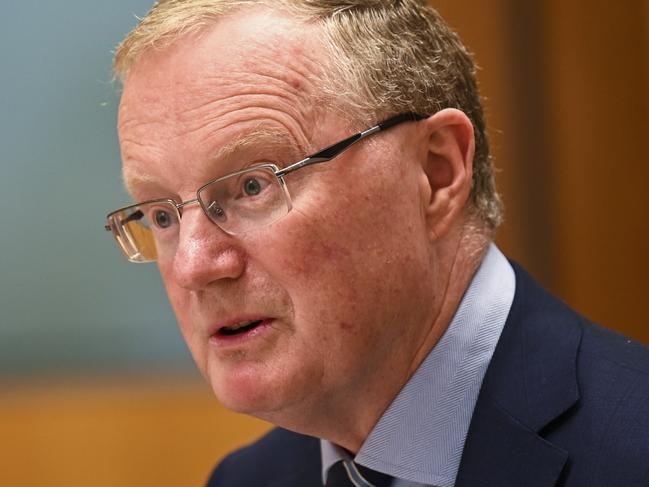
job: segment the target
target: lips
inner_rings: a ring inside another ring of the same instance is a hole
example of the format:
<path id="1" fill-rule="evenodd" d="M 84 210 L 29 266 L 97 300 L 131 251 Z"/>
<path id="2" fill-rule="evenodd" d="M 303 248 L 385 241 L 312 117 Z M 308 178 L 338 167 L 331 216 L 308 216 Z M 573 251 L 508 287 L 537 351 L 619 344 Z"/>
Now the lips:
<path id="1" fill-rule="evenodd" d="M 223 326 L 217 330 L 216 334 L 223 336 L 231 336 L 246 333 L 254 329 L 266 320 L 258 319 L 256 320 L 250 320 L 236 323 L 232 325 L 227 326 Z"/>
<path id="2" fill-rule="evenodd" d="M 218 343 L 237 343 L 244 339 L 248 339 L 259 335 L 264 331 L 270 329 L 270 325 L 275 321 L 275 318 L 258 314 L 251 313 L 231 317 L 213 325 L 210 330 L 209 338 L 211 342 Z"/>

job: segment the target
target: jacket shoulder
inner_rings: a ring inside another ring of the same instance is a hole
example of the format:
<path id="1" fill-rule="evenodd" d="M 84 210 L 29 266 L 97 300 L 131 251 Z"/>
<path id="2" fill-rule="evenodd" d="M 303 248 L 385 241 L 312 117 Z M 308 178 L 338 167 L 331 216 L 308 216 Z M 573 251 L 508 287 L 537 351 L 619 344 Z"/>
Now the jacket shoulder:
<path id="1" fill-rule="evenodd" d="M 583 334 L 581 348 L 582 356 L 584 361 L 603 361 L 611 367 L 621 368 L 629 373 L 649 376 L 649 347 L 627 337 L 583 319 Z M 649 387 L 649 381 L 645 384 Z"/>
<path id="2" fill-rule="evenodd" d="M 317 480 L 320 476 L 320 448 L 318 439 L 279 428 L 275 428 L 254 443 L 230 454 L 218 464 L 207 483 L 207 487 L 257 487 L 270 486 L 276 481 L 296 476 L 310 476 Z"/>
<path id="3" fill-rule="evenodd" d="M 568 338 L 572 337 L 576 347 L 573 366 L 564 368 L 565 375 L 574 370 L 578 393 L 578 401 L 541 431 L 543 437 L 566 452 L 569 458 L 563 473 L 564 485 L 588 485 L 593 486 L 616 485 L 634 486 L 646 485 L 649 478 L 649 359 L 649 347 L 592 322 L 581 316 L 544 290 L 518 267 L 517 272 L 517 284 L 523 288 L 525 296 L 525 319 L 533 321 L 536 346 L 545 340 L 541 370 L 547 370 L 556 359 L 556 352 Z M 525 351 L 528 355 L 532 349 L 531 344 Z M 548 378 L 542 375 L 541 382 Z"/>
<path id="4" fill-rule="evenodd" d="M 628 338 L 584 320 L 582 324 L 583 333 L 578 360 L 578 382 L 581 397 L 574 409 L 567 414 L 565 432 L 560 429 L 548 432 L 548 439 L 555 440 L 573 454 L 566 468 L 565 477 L 584 479 L 584 485 L 621 485 L 632 486 L 646 485 L 649 480 L 649 372 L 649 348 Z"/>

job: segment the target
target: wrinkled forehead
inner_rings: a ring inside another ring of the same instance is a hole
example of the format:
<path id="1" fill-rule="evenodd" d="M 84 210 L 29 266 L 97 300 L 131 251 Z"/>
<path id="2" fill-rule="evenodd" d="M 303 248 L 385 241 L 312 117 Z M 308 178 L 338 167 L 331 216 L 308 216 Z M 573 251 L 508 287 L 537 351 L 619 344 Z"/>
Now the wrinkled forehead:
<path id="1" fill-rule="evenodd" d="M 194 145 L 202 146 L 207 139 L 215 143 L 210 154 L 193 154 L 193 161 L 218 158 L 214 151 L 229 152 L 252 144 L 250 132 L 276 140 L 292 140 L 292 146 L 306 149 L 318 144 L 313 138 L 320 115 L 321 72 L 326 64 L 326 55 L 317 26 L 304 24 L 274 11 L 257 9 L 239 11 L 220 18 L 199 31 L 184 35 L 171 44 L 159 49 L 151 49 L 140 57 L 132 67 L 125 80 L 118 121 L 124 165 L 152 166 L 148 162 L 141 163 L 143 150 L 161 159 L 177 150 L 174 145 L 185 143 L 183 154 L 190 158 Z M 221 148 L 234 139 L 236 144 Z M 173 154 L 177 161 L 181 155 Z"/>
<path id="2" fill-rule="evenodd" d="M 288 89 L 306 93 L 313 90 L 320 81 L 330 58 L 322 42 L 321 27 L 297 20 L 282 12 L 261 7 L 253 8 L 246 7 L 214 20 L 201 28 L 188 34 L 179 34 L 170 44 L 163 44 L 161 48 L 150 48 L 135 62 L 125 79 L 122 106 L 131 101 L 131 93 L 137 90 L 137 100 L 141 100 L 143 91 L 153 92 L 158 89 L 187 88 L 183 90 L 176 90 L 177 94 L 192 93 L 191 88 L 196 85 L 209 89 L 223 90 L 228 83 L 235 84 L 240 88 L 266 78 L 269 89 L 276 82 L 283 82 Z M 259 88 L 249 86 L 251 91 Z"/>

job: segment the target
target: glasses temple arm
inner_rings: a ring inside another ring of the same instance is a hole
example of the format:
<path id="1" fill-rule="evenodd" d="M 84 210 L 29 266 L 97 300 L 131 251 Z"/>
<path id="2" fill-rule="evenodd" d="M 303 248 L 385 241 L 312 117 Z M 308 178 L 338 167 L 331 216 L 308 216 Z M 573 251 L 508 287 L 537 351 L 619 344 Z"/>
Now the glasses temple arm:
<path id="1" fill-rule="evenodd" d="M 140 210 L 136 210 L 138 211 L 134 212 L 127 217 L 121 220 L 120 219 L 120 224 L 123 224 L 131 222 L 129 221 L 137 220 L 141 219 L 144 215 L 142 211 Z M 112 230 L 110 226 L 111 225 L 105 225 L 104 227 L 106 231 L 110 231 Z"/>
<path id="2" fill-rule="evenodd" d="M 381 130 L 385 130 L 394 126 L 401 123 L 409 121 L 419 121 L 429 117 L 423 115 L 412 112 L 406 112 L 392 117 L 377 124 Z"/>
<path id="3" fill-rule="evenodd" d="M 280 170 L 275 174 L 279 177 L 282 177 L 289 173 L 305 166 L 329 161 L 343 152 L 356 143 L 369 136 L 380 131 L 385 130 L 403 122 L 410 121 L 418 121 L 427 117 L 413 113 L 404 113 L 390 118 L 364 131 L 360 132 L 326 148 L 311 156 L 286 167 Z"/>

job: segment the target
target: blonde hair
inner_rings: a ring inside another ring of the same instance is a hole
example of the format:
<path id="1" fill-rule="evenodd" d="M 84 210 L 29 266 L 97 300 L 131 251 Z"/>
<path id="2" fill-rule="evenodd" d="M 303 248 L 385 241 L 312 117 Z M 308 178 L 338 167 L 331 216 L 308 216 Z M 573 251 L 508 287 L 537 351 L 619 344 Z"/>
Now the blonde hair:
<path id="1" fill-rule="evenodd" d="M 476 68 L 472 57 L 457 35 L 425 0 L 161 0 L 155 4 L 139 24 L 118 46 L 114 60 L 114 74 L 123 80 L 132 66 L 147 49 L 166 47 L 182 36 L 212 25 L 219 17 L 235 9 L 256 5 L 263 5 L 289 13 L 299 21 L 321 25 L 325 45 L 331 54 L 322 75 L 323 88 L 333 99 L 342 100 L 347 108 L 351 108 L 359 124 L 405 111 L 429 116 L 444 108 L 457 108 L 466 113 L 474 126 L 476 149 L 474 161 L 471 201 L 473 213 L 492 231 L 502 220 L 502 205 L 496 190 L 494 176 L 482 106 L 475 76 Z"/>

